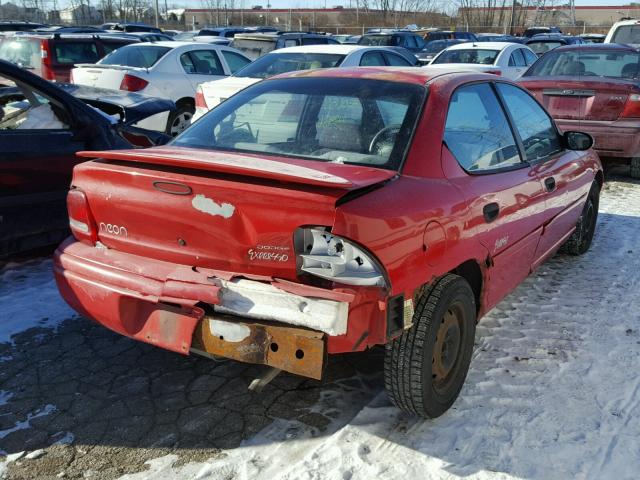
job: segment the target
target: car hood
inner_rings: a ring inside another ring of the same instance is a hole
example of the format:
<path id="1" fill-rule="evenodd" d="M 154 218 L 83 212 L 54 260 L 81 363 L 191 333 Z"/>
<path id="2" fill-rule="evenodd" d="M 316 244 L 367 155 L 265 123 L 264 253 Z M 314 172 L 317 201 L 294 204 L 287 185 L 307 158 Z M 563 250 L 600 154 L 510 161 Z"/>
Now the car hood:
<path id="1" fill-rule="evenodd" d="M 60 88 L 69 94 L 96 108 L 109 115 L 119 114 L 121 121 L 124 125 L 131 125 L 153 115 L 161 112 L 174 110 L 176 107 L 173 101 L 166 99 L 152 97 L 132 92 L 114 90 L 71 84 L 57 84 Z"/>

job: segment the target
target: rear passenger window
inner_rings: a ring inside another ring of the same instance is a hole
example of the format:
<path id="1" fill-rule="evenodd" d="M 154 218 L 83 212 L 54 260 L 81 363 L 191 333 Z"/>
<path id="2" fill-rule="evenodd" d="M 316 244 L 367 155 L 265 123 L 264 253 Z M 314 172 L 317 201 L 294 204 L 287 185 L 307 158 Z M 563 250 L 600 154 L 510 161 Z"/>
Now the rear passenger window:
<path id="1" fill-rule="evenodd" d="M 536 54 L 531 51 L 527 49 L 520 49 L 522 52 L 525 58 L 527 65 L 531 65 L 536 62 L 538 58 Z"/>
<path id="2" fill-rule="evenodd" d="M 221 52 L 222 53 L 232 74 L 241 69 L 248 64 L 252 62 L 249 60 L 242 56 L 227 50 Z"/>
<path id="3" fill-rule="evenodd" d="M 386 52 L 385 51 L 384 56 L 386 59 L 389 66 L 411 66 L 411 63 L 401 56 Z"/>
<path id="4" fill-rule="evenodd" d="M 517 49 L 512 52 L 512 53 L 509 60 L 509 66 L 515 66 L 519 67 L 522 66 L 526 66 L 526 63 L 524 57 L 522 56 L 521 49 Z"/>
<path id="5" fill-rule="evenodd" d="M 528 94 L 519 88 L 505 84 L 498 84 L 497 87 L 512 117 L 514 125 L 520 136 L 524 146 L 527 161 L 535 161 L 558 152 L 562 149 L 558 133 L 549 116 L 537 102 Z"/>
<path id="6" fill-rule="evenodd" d="M 480 172 L 515 166 L 522 164 L 516 142 L 504 112 L 490 85 L 484 83 L 461 87 L 454 92 L 449 107 L 445 128 L 444 141 L 461 166 L 468 172 Z"/>
<path id="7" fill-rule="evenodd" d="M 189 55 L 192 66 L 193 72 L 186 71 L 188 73 L 193 73 L 207 75 L 218 75 L 220 76 L 225 75 L 222 65 L 215 51 L 209 50 L 195 50 L 182 55 L 180 60 L 187 55 Z M 185 70 L 187 69 L 184 62 Z"/>
<path id="8" fill-rule="evenodd" d="M 377 52 L 366 52 L 362 57 L 360 62 L 360 66 L 384 66 L 386 65 L 383 57 L 381 53 Z"/>
<path id="9" fill-rule="evenodd" d="M 92 42 L 54 42 L 54 49 L 57 62 L 65 64 L 88 63 L 95 63 L 101 58 L 99 57 L 96 44 Z"/>

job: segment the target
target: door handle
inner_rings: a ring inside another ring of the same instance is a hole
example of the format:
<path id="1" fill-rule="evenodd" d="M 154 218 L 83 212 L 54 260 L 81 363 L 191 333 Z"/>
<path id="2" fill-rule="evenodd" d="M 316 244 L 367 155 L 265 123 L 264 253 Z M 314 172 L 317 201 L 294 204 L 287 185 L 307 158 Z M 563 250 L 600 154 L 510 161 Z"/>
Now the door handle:
<path id="1" fill-rule="evenodd" d="M 544 182 L 545 186 L 548 192 L 553 192 L 556 188 L 556 183 L 554 178 L 553 177 L 549 177 L 544 180 Z"/>
<path id="2" fill-rule="evenodd" d="M 500 209 L 499 204 L 494 202 L 488 204 L 483 207 L 483 212 L 484 218 L 487 223 L 491 223 L 493 221 L 498 217 Z"/>

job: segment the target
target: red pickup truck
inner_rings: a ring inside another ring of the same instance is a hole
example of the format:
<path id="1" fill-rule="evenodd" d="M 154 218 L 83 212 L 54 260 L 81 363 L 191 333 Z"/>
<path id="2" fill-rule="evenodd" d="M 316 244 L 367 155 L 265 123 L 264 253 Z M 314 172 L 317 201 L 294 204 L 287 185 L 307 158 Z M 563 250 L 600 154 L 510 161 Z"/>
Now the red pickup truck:
<path id="1" fill-rule="evenodd" d="M 247 88 L 214 109 L 166 146 L 144 150 L 90 152 L 82 155 L 99 159 L 76 166 L 67 205 L 73 234 L 55 253 L 55 274 L 63 297 L 78 311 L 118 333 L 180 353 L 219 356 L 268 366 L 313 378 L 321 378 L 327 356 L 386 344 L 385 380 L 391 398 L 398 407 L 425 417 L 438 417 L 452 405 L 461 390 L 471 359 L 476 321 L 560 247 L 573 254 L 585 253 L 593 239 L 603 173 L 590 136 L 577 132 L 559 133 L 552 119 L 529 93 L 509 81 L 490 75 L 436 72 L 426 69 L 361 68 L 306 71 L 275 77 Z"/>

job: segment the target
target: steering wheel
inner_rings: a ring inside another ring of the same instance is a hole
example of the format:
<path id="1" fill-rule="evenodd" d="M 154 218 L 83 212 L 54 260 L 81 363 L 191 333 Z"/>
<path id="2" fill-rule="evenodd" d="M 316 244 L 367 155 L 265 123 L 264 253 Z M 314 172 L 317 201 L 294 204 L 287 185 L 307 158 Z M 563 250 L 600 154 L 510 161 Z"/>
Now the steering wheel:
<path id="1" fill-rule="evenodd" d="M 376 144 L 383 138 L 390 135 L 392 133 L 397 134 L 401 127 L 398 125 L 391 125 L 386 127 L 385 127 L 378 131 L 373 137 L 371 141 L 368 149 L 369 153 L 374 153 L 375 149 L 377 146 Z"/>

